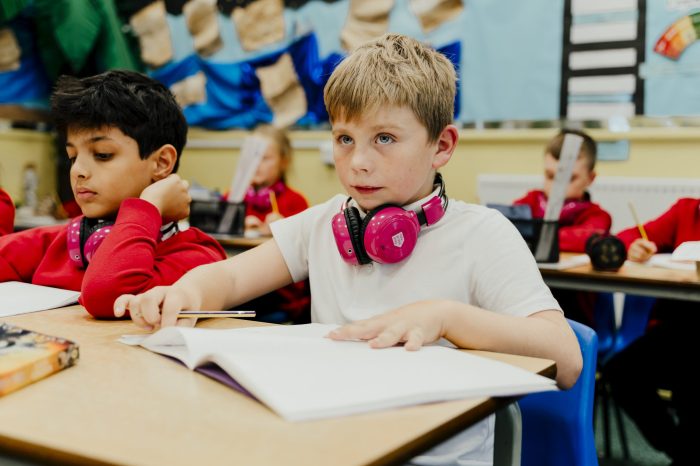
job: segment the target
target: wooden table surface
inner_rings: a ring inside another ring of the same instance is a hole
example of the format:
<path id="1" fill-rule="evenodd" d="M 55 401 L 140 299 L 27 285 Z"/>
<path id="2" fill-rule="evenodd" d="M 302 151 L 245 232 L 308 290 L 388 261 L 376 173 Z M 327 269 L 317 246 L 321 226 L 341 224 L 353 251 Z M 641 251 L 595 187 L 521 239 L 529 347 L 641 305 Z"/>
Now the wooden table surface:
<path id="1" fill-rule="evenodd" d="M 605 272 L 595 271 L 590 264 L 562 270 L 540 269 L 544 280 L 550 287 L 591 291 L 618 292 L 666 298 L 700 301 L 700 279 L 695 271 L 687 270 L 679 270 L 648 266 L 627 262 L 622 268 L 615 272 Z M 565 253 L 560 256 L 562 260 L 574 255 Z"/>
<path id="2" fill-rule="evenodd" d="M 260 403 L 179 364 L 143 349 L 118 343 L 117 338 L 124 334 L 143 333 L 128 321 L 95 321 L 79 306 L 2 319 L 29 329 L 70 339 L 80 344 L 80 359 L 77 365 L 0 398 L 0 453 L 25 456 L 36 460 L 64 463 L 149 465 L 239 464 L 248 466 L 263 465 L 357 465 L 399 464 L 480 420 L 513 400 L 483 398 L 431 404 L 318 421 L 294 423 L 284 421 Z M 473 352 L 519 366 L 530 371 L 553 377 L 556 369 L 552 361 L 502 354 Z M 198 324 L 202 327 L 228 328 L 259 324 L 235 319 L 212 319 Z"/>

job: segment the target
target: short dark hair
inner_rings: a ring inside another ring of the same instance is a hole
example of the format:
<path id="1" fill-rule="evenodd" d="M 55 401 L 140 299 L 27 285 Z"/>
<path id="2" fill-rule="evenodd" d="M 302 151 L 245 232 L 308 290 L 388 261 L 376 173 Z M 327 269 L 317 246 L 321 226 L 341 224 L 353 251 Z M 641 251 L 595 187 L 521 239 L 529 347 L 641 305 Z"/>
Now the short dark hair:
<path id="1" fill-rule="evenodd" d="M 566 134 L 572 134 L 580 136 L 584 139 L 583 140 L 580 151 L 579 157 L 586 159 L 587 164 L 589 171 L 593 170 L 595 166 L 597 158 L 597 148 L 596 143 L 593 138 L 583 131 L 574 129 L 562 129 L 547 145 L 545 152 L 550 154 L 557 160 L 559 160 L 564 138 Z"/>
<path id="2" fill-rule="evenodd" d="M 187 140 L 187 123 L 181 110 L 170 90 L 156 80 L 140 73 L 124 70 L 111 70 L 95 76 L 80 79 L 70 76 L 61 76 L 58 80 L 51 98 L 51 116 L 60 137 L 65 140 L 69 129 L 95 129 L 107 126 L 117 127 L 126 135 L 132 138 L 137 142 L 141 159 L 146 159 L 156 150 L 166 144 L 171 144 L 177 150 L 177 159 L 172 172 L 177 171 L 181 154 Z"/>

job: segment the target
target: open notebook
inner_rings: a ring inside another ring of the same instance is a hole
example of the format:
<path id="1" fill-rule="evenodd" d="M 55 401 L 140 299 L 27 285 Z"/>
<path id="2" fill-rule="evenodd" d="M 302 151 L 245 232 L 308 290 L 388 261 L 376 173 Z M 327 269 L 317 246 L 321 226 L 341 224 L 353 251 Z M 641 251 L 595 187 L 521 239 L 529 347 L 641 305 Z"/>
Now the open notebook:
<path id="1" fill-rule="evenodd" d="M 0 283 L 0 317 L 4 317 L 57 308 L 77 303 L 81 292 L 43 286 L 20 282 L 13 281 Z"/>
<path id="2" fill-rule="evenodd" d="M 442 346 L 430 346 L 414 352 L 397 347 L 378 350 L 372 349 L 364 342 L 337 342 L 324 337 L 335 325 L 309 324 L 294 326 L 256 327 L 224 330 L 169 327 L 148 336 L 124 336 L 120 341 L 127 344 L 140 345 L 149 350 L 178 359 L 191 369 L 213 361 L 252 395 L 282 417 L 292 422 L 339 416 L 424 403 L 485 396 L 508 396 L 555 389 L 555 381 L 509 365 Z"/>

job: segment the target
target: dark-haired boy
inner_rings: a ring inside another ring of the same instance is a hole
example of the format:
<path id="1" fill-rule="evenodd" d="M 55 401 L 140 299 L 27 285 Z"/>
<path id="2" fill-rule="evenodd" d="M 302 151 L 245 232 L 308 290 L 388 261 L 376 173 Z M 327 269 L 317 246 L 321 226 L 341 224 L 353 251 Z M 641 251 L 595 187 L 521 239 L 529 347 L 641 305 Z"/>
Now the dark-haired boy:
<path id="1" fill-rule="evenodd" d="M 177 221 L 188 216 L 190 199 L 186 182 L 175 173 L 186 140 L 187 124 L 169 89 L 148 77 L 131 71 L 111 71 L 83 79 L 61 77 L 51 99 L 52 114 L 59 136 L 64 142 L 71 165 L 70 176 L 73 193 L 84 215 L 65 226 L 38 228 L 0 238 L 0 282 L 14 280 L 81 291 L 80 301 L 94 317 L 113 318 L 113 301 L 123 293 L 143 292 L 155 286 L 171 284 L 192 267 L 224 259 L 226 254 L 216 241 L 195 228 L 178 232 Z"/>

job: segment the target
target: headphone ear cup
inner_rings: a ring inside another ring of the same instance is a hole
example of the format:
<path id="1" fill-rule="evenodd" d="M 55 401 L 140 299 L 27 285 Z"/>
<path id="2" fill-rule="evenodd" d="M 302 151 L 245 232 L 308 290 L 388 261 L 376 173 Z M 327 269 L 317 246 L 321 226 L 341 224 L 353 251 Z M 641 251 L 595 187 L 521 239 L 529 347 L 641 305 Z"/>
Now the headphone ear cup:
<path id="1" fill-rule="evenodd" d="M 585 253 L 590 256 L 592 254 L 593 248 L 593 247 L 598 241 L 602 236 L 600 233 L 595 233 L 591 235 L 590 235 L 586 241 L 585 246 Z"/>
<path id="2" fill-rule="evenodd" d="M 70 220 L 67 230 L 67 234 L 66 239 L 69 258 L 75 265 L 79 267 L 84 266 L 82 253 L 84 232 L 86 228 L 86 224 L 85 217 L 77 217 Z"/>
<path id="3" fill-rule="evenodd" d="M 112 222 L 104 222 L 89 228 L 89 232 L 83 244 L 82 250 L 83 254 L 84 262 L 89 263 L 99 247 L 106 237 L 111 231 L 113 224 Z"/>
<path id="4" fill-rule="evenodd" d="M 610 235 L 605 236 L 597 234 L 591 236 L 586 243 L 586 252 L 590 257 L 592 266 L 595 270 L 604 271 L 615 271 L 622 267 L 627 257 L 626 249 L 624 243 L 617 237 Z"/>
<path id="5" fill-rule="evenodd" d="M 344 212 L 345 219 L 348 229 L 352 246 L 355 252 L 355 255 L 359 264 L 362 265 L 370 263 L 371 259 L 367 254 L 363 244 L 364 228 L 365 223 L 361 219 L 359 211 L 356 207 L 351 206 L 345 209 Z"/>
<path id="6" fill-rule="evenodd" d="M 367 214 L 363 222 L 362 235 L 364 250 L 369 258 L 380 263 L 396 263 L 402 261 L 410 255 L 415 247 L 420 229 L 420 223 L 415 212 L 407 210 L 395 205 L 388 204 L 375 208 Z"/>

